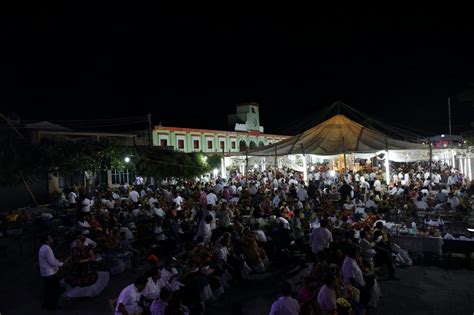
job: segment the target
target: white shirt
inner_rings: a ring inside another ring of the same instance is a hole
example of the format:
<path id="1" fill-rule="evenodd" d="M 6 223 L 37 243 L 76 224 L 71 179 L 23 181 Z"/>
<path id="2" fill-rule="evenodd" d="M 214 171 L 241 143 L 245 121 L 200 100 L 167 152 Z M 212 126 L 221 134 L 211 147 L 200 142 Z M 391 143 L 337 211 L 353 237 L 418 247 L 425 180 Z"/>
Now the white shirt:
<path id="1" fill-rule="evenodd" d="M 362 272 L 357 264 L 357 262 L 353 259 L 347 256 L 346 256 L 344 260 L 342 268 L 343 280 L 345 284 L 349 284 L 350 282 L 349 278 L 353 278 L 355 279 L 355 283 L 361 287 L 365 286 L 365 281 L 364 281 Z"/>
<path id="2" fill-rule="evenodd" d="M 57 273 L 60 267 L 64 264 L 56 259 L 52 250 L 49 245 L 44 244 L 40 247 L 39 254 L 39 261 L 40 273 L 42 277 L 52 276 L 53 275 Z"/>
<path id="3" fill-rule="evenodd" d="M 163 288 L 164 287 L 163 283 L 161 280 L 161 278 L 159 279 L 155 282 L 152 277 L 149 277 L 146 285 L 144 289 L 141 294 L 143 296 L 149 299 L 154 299 L 152 300 L 159 298 L 160 292 L 162 287 Z"/>
<path id="4" fill-rule="evenodd" d="M 318 227 L 320 228 L 313 229 L 312 233 L 311 234 L 310 239 L 312 251 L 314 253 L 316 253 L 328 247 L 328 246 L 332 241 L 333 243 L 332 233 L 326 228 Z"/>
<path id="5" fill-rule="evenodd" d="M 93 204 L 93 203 L 90 199 L 86 198 L 82 201 L 82 211 L 85 212 L 90 212 L 90 208 Z"/>
<path id="6" fill-rule="evenodd" d="M 298 301 L 297 300 L 290 297 L 285 297 L 283 296 L 273 303 L 270 311 L 269 315 L 298 315 L 300 311 L 300 306 Z"/>
<path id="7" fill-rule="evenodd" d="M 161 271 L 161 277 L 160 279 L 162 283 L 168 283 L 172 276 L 178 273 L 176 268 L 172 267 L 171 272 L 166 269 L 167 268 L 162 268 Z"/>
<path id="8" fill-rule="evenodd" d="M 153 204 L 159 201 L 155 198 L 153 197 L 152 197 L 149 199 L 149 203 L 150 207 L 152 207 L 155 205 Z"/>
<path id="9" fill-rule="evenodd" d="M 211 193 L 207 194 L 206 198 L 207 200 L 207 204 L 210 205 L 215 206 L 218 200 L 216 195 L 214 193 L 210 192 Z"/>
<path id="10" fill-rule="evenodd" d="M 324 285 L 320 290 L 318 294 L 317 301 L 322 311 L 332 311 L 336 309 L 337 308 L 336 301 L 336 295 L 334 289 L 332 289 Z"/>
<path id="11" fill-rule="evenodd" d="M 267 242 L 267 239 L 265 234 L 263 230 L 257 230 L 253 231 L 253 233 L 254 235 L 256 240 L 262 242 Z"/>
<path id="12" fill-rule="evenodd" d="M 216 260 L 218 261 L 222 260 L 227 261 L 227 257 L 229 252 L 228 251 L 227 247 L 223 246 L 218 246 L 214 251 L 214 255 Z"/>
<path id="13" fill-rule="evenodd" d="M 184 200 L 181 196 L 177 196 L 177 197 L 173 199 L 173 202 L 176 203 L 177 207 L 177 209 L 175 210 L 180 211 L 181 209 L 181 205 L 183 204 Z"/>
<path id="14" fill-rule="evenodd" d="M 121 292 L 117 300 L 116 305 L 116 310 L 115 314 L 118 315 L 122 315 L 122 314 L 119 310 L 119 305 L 122 304 L 126 307 L 127 311 L 137 309 L 138 305 L 137 305 L 140 299 L 140 294 L 134 284 L 130 284 L 130 285 L 124 288 Z"/>
<path id="15" fill-rule="evenodd" d="M 214 189 L 215 193 L 218 194 L 222 193 L 223 189 L 223 186 L 219 183 L 217 184 L 216 185 Z"/>
<path id="16" fill-rule="evenodd" d="M 374 190 L 380 192 L 382 188 L 381 183 L 381 181 L 377 179 L 376 181 L 375 179 L 374 186 Z"/>
<path id="17" fill-rule="evenodd" d="M 162 208 L 161 207 L 159 208 L 154 208 L 153 210 L 156 215 L 160 217 L 164 217 L 166 214 Z"/>
<path id="18" fill-rule="evenodd" d="M 199 224 L 197 232 L 196 237 L 201 236 L 203 237 L 203 241 L 206 243 L 210 241 L 212 234 L 211 225 L 205 222 L 204 218 Z"/>
<path id="19" fill-rule="evenodd" d="M 69 192 L 68 197 L 68 202 L 71 203 L 76 203 L 77 194 L 76 196 L 75 192 L 71 192 L 73 191 Z"/>
<path id="20" fill-rule="evenodd" d="M 132 202 L 137 203 L 139 198 L 139 195 L 137 191 L 133 190 L 129 193 L 129 198 Z"/>
<path id="21" fill-rule="evenodd" d="M 297 195 L 299 199 L 299 200 L 304 202 L 307 199 L 308 195 L 305 189 L 303 188 L 299 188 L 297 194 Z"/>
<path id="22" fill-rule="evenodd" d="M 454 209 L 458 207 L 460 203 L 459 198 L 455 196 L 449 198 L 448 197 L 447 202 L 450 203 L 451 209 Z"/>

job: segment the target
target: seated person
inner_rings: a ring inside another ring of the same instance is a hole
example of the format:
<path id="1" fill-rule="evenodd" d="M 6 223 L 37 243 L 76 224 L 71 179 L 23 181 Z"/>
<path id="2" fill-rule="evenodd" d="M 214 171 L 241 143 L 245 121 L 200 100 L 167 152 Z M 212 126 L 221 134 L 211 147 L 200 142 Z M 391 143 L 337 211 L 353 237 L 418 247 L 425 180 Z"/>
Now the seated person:
<path id="1" fill-rule="evenodd" d="M 72 267 L 70 272 L 65 278 L 65 282 L 73 287 L 77 286 L 82 287 L 89 286 L 95 283 L 98 277 L 97 273 L 92 267 L 91 262 L 95 259 L 95 255 L 89 247 L 84 245 L 85 237 L 81 236 L 76 241 L 75 246 L 71 250 Z"/>

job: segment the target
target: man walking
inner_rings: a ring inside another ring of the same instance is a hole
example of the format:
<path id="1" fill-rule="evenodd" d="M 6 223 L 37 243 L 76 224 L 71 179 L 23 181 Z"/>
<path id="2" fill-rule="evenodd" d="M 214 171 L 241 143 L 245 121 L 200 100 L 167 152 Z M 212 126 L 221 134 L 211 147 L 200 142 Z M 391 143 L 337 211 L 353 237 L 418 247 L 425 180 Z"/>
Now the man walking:
<path id="1" fill-rule="evenodd" d="M 39 264 L 41 277 L 44 279 L 44 297 L 43 308 L 50 310 L 54 310 L 58 308 L 58 299 L 60 291 L 59 279 L 57 275 L 59 268 L 63 266 L 63 263 L 59 261 L 55 258 L 54 254 L 50 246 L 54 242 L 50 235 L 46 235 L 41 240 L 43 245 L 40 247 L 39 254 Z"/>

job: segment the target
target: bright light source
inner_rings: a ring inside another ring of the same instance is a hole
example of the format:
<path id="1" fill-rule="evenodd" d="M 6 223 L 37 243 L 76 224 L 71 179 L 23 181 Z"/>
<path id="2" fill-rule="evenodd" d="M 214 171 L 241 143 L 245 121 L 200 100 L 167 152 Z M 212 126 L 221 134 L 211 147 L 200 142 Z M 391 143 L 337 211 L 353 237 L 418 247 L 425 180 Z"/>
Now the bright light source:
<path id="1" fill-rule="evenodd" d="M 218 174 L 219 170 L 217 168 L 213 170 L 213 175 L 216 177 Z"/>
<path id="2" fill-rule="evenodd" d="M 440 136 L 443 138 L 446 136 L 443 134 Z"/>
<path id="3" fill-rule="evenodd" d="M 206 161 L 209 159 L 207 158 L 209 157 L 205 156 L 202 158 Z"/>
<path id="4" fill-rule="evenodd" d="M 447 146 L 446 142 L 444 145 L 443 143 L 443 147 L 447 147 Z"/>
<path id="5" fill-rule="evenodd" d="M 310 169 L 311 171 L 311 172 L 315 170 L 315 167 L 313 166 L 312 165 Z"/>
<path id="6" fill-rule="evenodd" d="M 129 158 L 128 156 L 124 158 L 125 163 L 129 163 L 130 161 L 130 156 Z"/>
<path id="7" fill-rule="evenodd" d="M 334 177 L 336 173 L 334 170 L 330 170 L 329 173 L 331 177 Z"/>
<path id="8" fill-rule="evenodd" d="M 254 168 L 257 169 L 258 169 L 258 164 L 254 164 Z"/>

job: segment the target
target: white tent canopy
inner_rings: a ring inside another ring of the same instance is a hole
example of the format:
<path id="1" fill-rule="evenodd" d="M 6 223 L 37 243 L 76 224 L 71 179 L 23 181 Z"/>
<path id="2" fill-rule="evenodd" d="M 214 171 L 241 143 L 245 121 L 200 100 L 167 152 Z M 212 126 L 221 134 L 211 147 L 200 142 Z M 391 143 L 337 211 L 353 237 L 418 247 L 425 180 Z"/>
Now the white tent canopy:
<path id="1" fill-rule="evenodd" d="M 350 119 L 343 115 L 339 114 L 307 130 L 300 134 L 266 147 L 260 148 L 249 152 L 248 155 L 253 156 L 279 156 L 297 154 L 308 154 L 322 156 L 328 156 L 341 154 L 360 153 L 368 153 L 389 150 L 397 150 L 396 160 L 403 161 L 411 160 L 414 157 L 407 158 L 405 150 L 418 151 L 418 156 L 423 153 L 428 153 L 429 146 L 427 145 L 403 141 L 394 139 L 378 131 L 362 125 Z"/>

